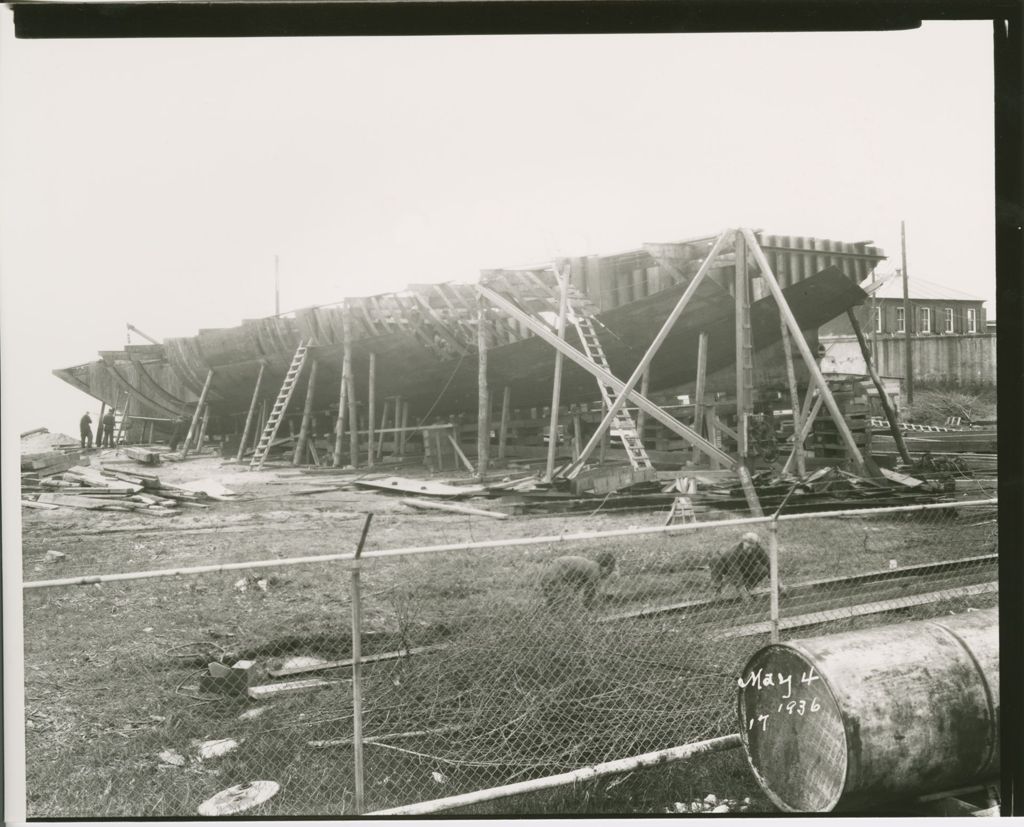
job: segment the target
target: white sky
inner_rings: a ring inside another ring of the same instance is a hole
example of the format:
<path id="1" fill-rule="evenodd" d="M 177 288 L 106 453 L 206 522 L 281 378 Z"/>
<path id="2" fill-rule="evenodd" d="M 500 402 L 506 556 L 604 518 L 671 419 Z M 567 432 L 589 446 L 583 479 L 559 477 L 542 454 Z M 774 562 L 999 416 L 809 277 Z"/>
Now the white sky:
<path id="1" fill-rule="evenodd" d="M 8 8 L 0 9 L 0 175 L 0 303 L 3 421 L 16 431 L 42 426 L 74 435 L 81 412 L 99 406 L 49 373 L 124 345 L 126 321 L 160 339 L 273 313 L 273 256 L 280 255 L 283 310 L 435 280 L 474 280 L 480 268 L 622 249 L 745 225 L 775 233 L 873 241 L 890 254 L 883 271 L 899 265 L 899 221 L 907 220 L 909 274 L 983 296 L 995 316 L 991 23 L 932 23 L 910 32 L 813 34 L 16 41 Z"/>

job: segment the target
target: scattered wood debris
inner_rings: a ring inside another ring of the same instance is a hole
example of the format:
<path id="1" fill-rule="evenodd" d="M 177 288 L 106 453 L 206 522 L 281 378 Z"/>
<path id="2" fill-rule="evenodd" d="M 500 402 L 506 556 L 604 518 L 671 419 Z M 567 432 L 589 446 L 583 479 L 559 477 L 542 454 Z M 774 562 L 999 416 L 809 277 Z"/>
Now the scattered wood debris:
<path id="1" fill-rule="evenodd" d="M 51 474 L 35 471 L 22 474 L 22 505 L 31 508 L 51 509 L 64 507 L 91 510 L 140 512 L 155 516 L 171 516 L 179 512 L 179 506 L 205 508 L 206 500 L 229 501 L 237 498 L 220 484 L 212 485 L 212 481 L 175 486 L 164 483 L 154 474 L 105 466 L 97 468 L 74 464 Z M 202 488 L 211 488 L 214 493 L 208 494 Z"/>

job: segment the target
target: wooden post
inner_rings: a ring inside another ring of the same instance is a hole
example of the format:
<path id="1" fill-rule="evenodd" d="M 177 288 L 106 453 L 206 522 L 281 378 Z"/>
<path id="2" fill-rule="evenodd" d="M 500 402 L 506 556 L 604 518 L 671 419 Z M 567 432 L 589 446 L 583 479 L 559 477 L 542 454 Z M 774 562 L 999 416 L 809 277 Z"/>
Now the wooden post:
<path id="1" fill-rule="evenodd" d="M 905 223 L 901 220 L 901 248 L 903 301 L 904 315 L 904 336 L 905 348 L 904 363 L 906 394 L 906 401 L 908 406 L 913 404 L 913 378 L 912 333 L 914 320 L 911 312 L 912 308 L 909 297 L 909 290 L 906 254 Z"/>
<path id="2" fill-rule="evenodd" d="M 504 461 L 506 458 L 507 436 L 509 419 L 510 419 L 510 387 L 506 385 L 503 390 L 503 395 L 499 435 L 498 459 Z"/>
<path id="3" fill-rule="evenodd" d="M 814 382 L 842 437 L 858 473 L 862 475 L 866 473 L 863 457 L 831 392 L 788 304 L 766 258 L 749 229 L 744 228 L 742 231 L 748 242 L 769 289 L 776 301 L 779 312 L 783 315 Z"/>
<path id="4" fill-rule="evenodd" d="M 150 421 L 148 424 L 145 441 L 147 445 L 152 445 L 155 427 L 155 422 Z"/>
<path id="5" fill-rule="evenodd" d="M 751 401 L 748 397 L 748 367 L 746 363 L 747 352 L 747 340 L 746 333 L 749 320 L 749 279 L 747 273 L 747 246 L 743 234 L 738 234 L 735 240 L 735 279 L 734 286 L 735 314 L 736 413 L 737 450 L 741 463 L 745 464 L 748 456 L 747 419 L 750 412 Z"/>
<path id="6" fill-rule="evenodd" d="M 207 428 L 209 413 L 209 404 L 204 405 L 203 413 L 200 430 L 197 436 L 195 448 L 198 451 L 202 449 L 204 439 Z"/>
<path id="7" fill-rule="evenodd" d="M 481 479 L 486 473 L 488 465 L 490 440 L 489 429 L 489 391 L 487 381 L 487 358 L 488 354 L 487 343 L 486 314 L 487 305 L 481 296 L 478 301 L 477 338 L 478 362 L 478 410 L 477 433 L 477 472 Z M 458 451 L 458 447 L 453 439 L 453 443 Z"/>
<path id="8" fill-rule="evenodd" d="M 356 814 L 364 813 L 364 805 L 363 718 L 361 668 L 361 635 L 362 617 L 360 571 L 360 558 L 373 514 L 367 513 L 359 542 L 354 554 L 351 572 L 352 673 L 353 725 L 353 760 L 355 795 L 353 800 Z"/>
<path id="9" fill-rule="evenodd" d="M 333 467 L 342 467 L 342 454 L 343 440 L 346 421 L 347 391 L 348 377 L 347 373 L 348 361 L 343 358 L 339 395 L 338 412 L 335 427 L 335 441 L 332 461 Z"/>
<path id="10" fill-rule="evenodd" d="M 318 360 L 313 356 L 307 385 L 305 402 L 301 422 L 299 436 L 293 453 L 292 464 L 297 465 L 305 460 L 306 449 L 310 436 L 310 429 L 318 365 Z"/>
<path id="11" fill-rule="evenodd" d="M 259 395 L 261 384 L 265 369 L 265 362 L 261 362 L 253 393 L 236 457 L 236 461 L 240 462 L 242 458 L 249 436 L 253 422 Z"/>
<path id="12" fill-rule="evenodd" d="M 367 414 L 368 420 L 368 444 L 367 449 L 368 453 L 367 466 L 373 468 L 375 459 L 374 454 L 374 422 L 376 410 L 376 354 L 372 352 L 369 355 L 369 362 Z"/>
<path id="13" fill-rule="evenodd" d="M 552 478 L 557 447 L 557 441 L 563 358 L 561 351 L 556 351 L 549 427 L 549 439 L 547 457 L 546 470 L 543 481 L 550 482 Z M 560 296 L 557 326 L 557 337 L 564 341 L 568 298 L 569 276 L 555 270 L 560 286 Z"/>
<path id="14" fill-rule="evenodd" d="M 708 333 L 702 329 L 699 334 L 698 343 L 697 370 L 694 399 L 694 423 L 693 430 L 699 435 L 704 435 L 705 410 L 706 382 L 708 345 Z M 700 455 L 699 449 L 694 445 L 692 459 L 696 464 Z"/>
<path id="15" fill-rule="evenodd" d="M 581 421 L 580 415 L 578 407 L 574 405 L 572 409 L 573 433 L 574 433 L 573 446 L 573 461 L 578 459 L 582 448 Z"/>
<path id="16" fill-rule="evenodd" d="M 898 419 L 881 380 L 874 367 L 870 353 L 861 328 L 855 314 L 852 309 L 847 309 L 847 315 L 858 341 L 869 375 L 877 390 L 887 420 L 898 451 L 903 462 L 909 465 L 911 460 L 900 429 Z"/>
<path id="17" fill-rule="evenodd" d="M 212 382 L 213 374 L 213 370 L 210 369 L 205 381 L 187 434 L 184 441 L 181 453 L 183 459 L 187 456 L 191 442 L 196 432 L 196 428 L 200 418 L 201 412 L 205 405 L 208 392 Z"/>
<path id="18" fill-rule="evenodd" d="M 787 460 L 783 468 L 783 474 L 789 473 L 795 460 L 798 455 L 798 452 L 802 452 L 804 443 L 812 428 L 815 420 L 822 406 L 823 399 L 819 394 L 813 397 L 813 402 L 806 416 L 802 416 L 801 431 L 795 436 L 793 452 Z M 811 400 L 813 393 L 813 389 L 809 387 L 807 395 L 807 401 Z"/>
<path id="19" fill-rule="evenodd" d="M 439 471 L 443 470 L 444 464 L 444 460 L 442 446 L 441 433 L 438 429 L 431 433 L 433 433 L 436 449 L 436 458 L 437 470 Z"/>
<path id="20" fill-rule="evenodd" d="M 389 409 L 394 403 L 393 397 L 384 397 L 383 406 L 381 417 L 380 430 L 377 443 L 377 456 L 383 459 L 383 454 L 385 438 L 385 431 L 388 426 L 388 417 Z"/>
<path id="21" fill-rule="evenodd" d="M 705 408 L 705 422 L 707 430 L 708 439 L 712 444 L 717 445 L 719 441 L 718 420 L 717 415 L 716 406 L 712 405 Z M 719 470 L 719 460 L 713 455 L 709 457 L 711 470 Z"/>
<path id="22" fill-rule="evenodd" d="M 606 460 L 607 452 L 610 446 L 610 430 L 601 431 L 598 453 L 598 460 L 599 464 L 603 464 Z M 602 405 L 602 411 L 607 415 L 608 406 Z M 581 460 L 584 452 L 581 452 Z"/>
<path id="23" fill-rule="evenodd" d="M 638 437 L 643 444 L 646 414 L 642 409 L 639 409 L 636 422 Z M 645 397 L 649 397 L 650 367 L 648 366 L 644 371 L 641 378 L 641 394 Z"/>
<path id="24" fill-rule="evenodd" d="M 790 335 L 785 323 L 780 314 L 781 337 L 784 351 L 787 373 L 787 378 L 790 394 L 793 417 L 794 439 L 801 429 L 800 403 L 794 365 Z M 802 445 L 795 453 L 798 474 L 801 478 L 807 473 Z"/>
<path id="25" fill-rule="evenodd" d="M 401 411 L 401 431 L 399 435 L 399 456 L 404 457 L 406 452 L 407 444 L 408 426 L 409 402 L 399 397 L 399 403 Z"/>
<path id="26" fill-rule="evenodd" d="M 265 399 L 261 401 L 259 420 L 259 426 L 257 433 L 261 434 L 265 431 L 267 418 L 267 400 Z"/>
<path id="27" fill-rule="evenodd" d="M 359 445 L 358 426 L 358 411 L 355 390 L 354 372 L 352 362 L 351 325 L 350 310 L 347 303 L 343 306 L 342 316 L 344 349 L 343 354 L 343 375 L 347 378 L 348 417 L 350 440 L 350 463 L 353 468 L 358 468 L 358 449 Z"/>
<path id="28" fill-rule="evenodd" d="M 432 432 L 427 430 L 422 430 L 424 464 L 431 473 L 435 470 L 433 459 L 435 453 L 431 445 Z"/>

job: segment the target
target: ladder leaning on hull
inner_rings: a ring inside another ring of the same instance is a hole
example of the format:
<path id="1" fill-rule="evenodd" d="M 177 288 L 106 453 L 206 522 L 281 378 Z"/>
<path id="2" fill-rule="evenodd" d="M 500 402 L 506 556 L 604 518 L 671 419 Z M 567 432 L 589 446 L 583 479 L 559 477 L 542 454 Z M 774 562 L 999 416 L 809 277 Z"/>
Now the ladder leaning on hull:
<path id="1" fill-rule="evenodd" d="M 304 365 L 308 348 L 307 342 L 300 341 L 273 407 L 269 415 L 264 429 L 251 459 L 250 470 L 260 470 L 263 466 L 264 462 L 285 414 L 297 381 Z"/>
<path id="2" fill-rule="evenodd" d="M 635 469 L 653 469 L 653 465 L 644 447 L 634 421 L 623 406 L 613 421 L 611 427 L 621 440 L 631 465 Z M 590 360 L 606 371 L 611 371 L 604 351 L 593 325 L 591 318 L 574 303 L 570 319 L 580 338 L 585 353 Z M 599 380 L 596 380 L 607 411 L 616 402 L 616 391 Z"/>

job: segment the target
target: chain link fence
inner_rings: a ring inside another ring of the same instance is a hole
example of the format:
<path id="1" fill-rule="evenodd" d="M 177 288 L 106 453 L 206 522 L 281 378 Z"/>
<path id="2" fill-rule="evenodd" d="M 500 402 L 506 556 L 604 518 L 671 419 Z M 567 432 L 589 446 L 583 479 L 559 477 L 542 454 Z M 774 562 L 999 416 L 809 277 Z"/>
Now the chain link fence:
<path id="1" fill-rule="evenodd" d="M 264 566 L 83 585 L 24 588 L 27 801 L 29 818 L 191 816 L 202 801 L 233 785 L 266 779 L 279 785 L 278 793 L 246 815 L 354 815 L 359 775 L 364 813 L 497 786 L 737 732 L 736 679 L 746 659 L 775 635 L 785 639 L 985 607 L 997 601 L 995 504 L 988 501 L 902 510 L 810 515 L 728 524 L 626 529 L 612 536 L 568 535 L 480 542 L 474 548 L 412 553 L 386 553 L 387 531 L 369 543 L 359 566 L 361 703 L 357 728 L 353 686 L 353 580 L 351 559 Z M 770 557 L 775 547 L 781 589 L 773 602 Z M 487 520 L 473 523 L 476 538 L 503 531 Z M 361 729 L 361 768 L 354 763 L 356 729 Z M 741 545 L 744 532 L 757 533 L 756 544 Z"/>

